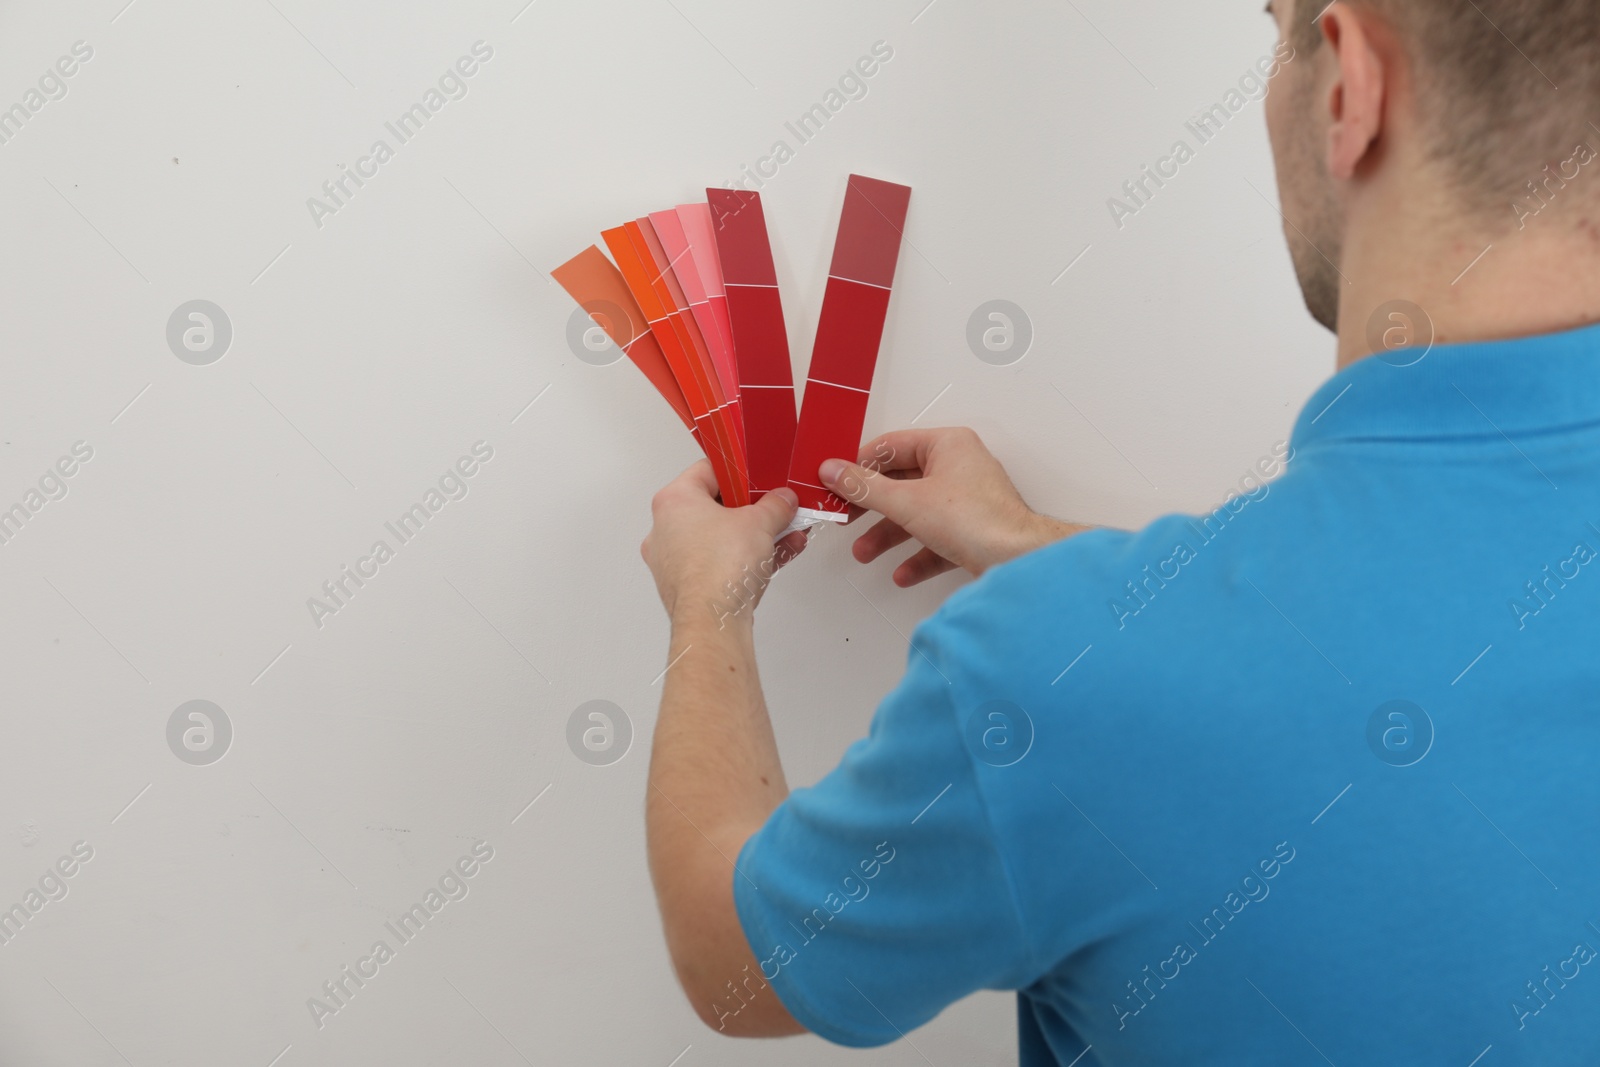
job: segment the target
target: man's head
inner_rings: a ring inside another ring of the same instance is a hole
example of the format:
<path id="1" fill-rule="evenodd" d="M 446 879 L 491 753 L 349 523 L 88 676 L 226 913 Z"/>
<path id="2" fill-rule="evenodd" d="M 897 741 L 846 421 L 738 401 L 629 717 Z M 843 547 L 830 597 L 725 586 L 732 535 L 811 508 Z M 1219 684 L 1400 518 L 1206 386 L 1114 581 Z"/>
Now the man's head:
<path id="1" fill-rule="evenodd" d="M 1595 49 L 1600 39 L 1600 4 L 1593 0 L 1339 0 L 1272 0 L 1268 7 L 1295 53 L 1269 94 L 1267 113 L 1291 253 L 1308 308 L 1318 323 L 1335 330 L 1344 279 L 1340 272 L 1351 216 L 1365 197 L 1381 197 L 1385 204 L 1428 204 L 1428 210 L 1466 230 L 1492 233 L 1519 222 L 1515 203 L 1531 194 L 1546 165 L 1569 160 L 1580 142 L 1600 149 L 1600 79 Z"/>

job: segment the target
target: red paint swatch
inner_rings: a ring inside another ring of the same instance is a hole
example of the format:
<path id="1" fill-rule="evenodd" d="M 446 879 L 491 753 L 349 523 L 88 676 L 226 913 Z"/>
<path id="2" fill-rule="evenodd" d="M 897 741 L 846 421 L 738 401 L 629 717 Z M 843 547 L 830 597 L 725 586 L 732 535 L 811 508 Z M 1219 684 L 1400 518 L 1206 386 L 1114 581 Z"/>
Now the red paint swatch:
<path id="1" fill-rule="evenodd" d="M 738 371 L 752 501 L 787 482 L 796 423 L 792 370 L 777 279 L 759 194 L 743 190 L 707 189 L 707 196 L 725 289 Z"/>
<path id="2" fill-rule="evenodd" d="M 849 504 L 817 484 L 820 463 L 829 458 L 857 458 L 869 394 L 884 327 L 911 191 L 909 187 L 851 174 L 848 184 L 787 477 L 809 517 L 843 521 Z"/>

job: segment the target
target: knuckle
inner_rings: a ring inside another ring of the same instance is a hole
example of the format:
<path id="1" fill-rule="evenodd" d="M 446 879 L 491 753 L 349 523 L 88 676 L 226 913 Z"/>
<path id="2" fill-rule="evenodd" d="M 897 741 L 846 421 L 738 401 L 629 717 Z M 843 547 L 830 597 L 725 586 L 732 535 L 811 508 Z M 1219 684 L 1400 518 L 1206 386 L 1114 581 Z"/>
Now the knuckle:
<path id="1" fill-rule="evenodd" d="M 852 503 L 858 503 L 868 495 L 869 488 L 865 474 L 857 468 L 847 470 L 841 474 L 836 484 L 835 491 Z"/>

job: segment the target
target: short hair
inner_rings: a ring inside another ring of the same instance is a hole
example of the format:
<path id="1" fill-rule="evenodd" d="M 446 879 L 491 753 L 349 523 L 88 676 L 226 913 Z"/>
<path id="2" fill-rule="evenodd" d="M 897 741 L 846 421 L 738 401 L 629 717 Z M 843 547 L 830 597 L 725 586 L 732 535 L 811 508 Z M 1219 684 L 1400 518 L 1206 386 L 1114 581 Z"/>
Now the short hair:
<path id="1" fill-rule="evenodd" d="M 1414 72 L 1428 155 L 1446 168 L 1470 205 L 1488 207 L 1525 192 L 1527 183 L 1541 179 L 1544 166 L 1572 158 L 1580 142 L 1600 150 L 1600 130 L 1592 122 L 1600 116 L 1600 65 L 1595 58 L 1600 35 L 1600 1 L 1584 0 L 1349 0 L 1353 5 L 1377 12 L 1397 32 Z M 1312 55 L 1323 42 L 1319 22 L 1330 0 L 1297 0 L 1290 41 L 1301 54 Z"/>

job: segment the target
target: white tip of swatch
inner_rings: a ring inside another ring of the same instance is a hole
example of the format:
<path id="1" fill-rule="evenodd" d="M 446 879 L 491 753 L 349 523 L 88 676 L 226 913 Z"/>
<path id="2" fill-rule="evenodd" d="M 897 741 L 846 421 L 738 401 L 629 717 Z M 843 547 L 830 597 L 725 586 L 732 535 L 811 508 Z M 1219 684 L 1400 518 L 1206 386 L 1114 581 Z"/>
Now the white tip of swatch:
<path id="1" fill-rule="evenodd" d="M 779 540 L 793 532 L 830 522 L 843 524 L 848 520 L 848 514 L 815 509 L 799 508 L 790 523 L 774 540 Z"/>

